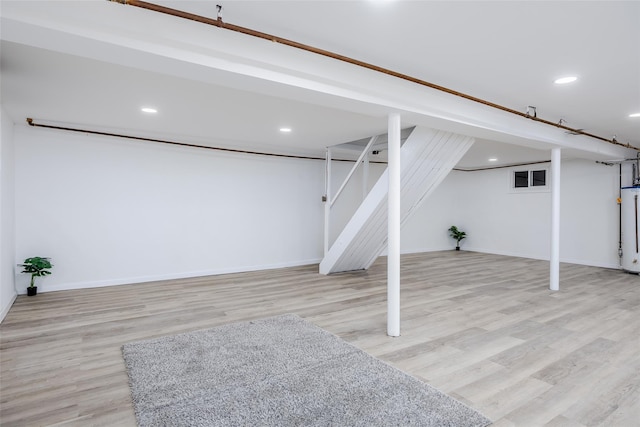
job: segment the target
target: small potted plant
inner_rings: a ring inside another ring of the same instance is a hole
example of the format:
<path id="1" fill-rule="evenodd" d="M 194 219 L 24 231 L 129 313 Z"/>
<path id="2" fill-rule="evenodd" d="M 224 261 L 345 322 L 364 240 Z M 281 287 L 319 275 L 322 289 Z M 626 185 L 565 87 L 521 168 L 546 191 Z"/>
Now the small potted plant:
<path id="1" fill-rule="evenodd" d="M 460 241 L 464 239 L 466 236 L 466 232 L 459 230 L 456 226 L 452 226 L 447 230 L 450 232 L 450 236 L 456 240 L 456 246 L 455 250 L 458 251 L 460 250 Z"/>
<path id="2" fill-rule="evenodd" d="M 39 257 L 26 258 L 23 264 L 17 264 L 21 267 L 23 267 L 22 273 L 27 273 L 31 274 L 31 278 L 30 285 L 27 289 L 27 296 L 33 296 L 37 294 L 37 286 L 34 285 L 35 277 L 39 277 L 49 275 L 52 273 L 48 270 L 53 267 L 49 260 L 51 258 Z"/>

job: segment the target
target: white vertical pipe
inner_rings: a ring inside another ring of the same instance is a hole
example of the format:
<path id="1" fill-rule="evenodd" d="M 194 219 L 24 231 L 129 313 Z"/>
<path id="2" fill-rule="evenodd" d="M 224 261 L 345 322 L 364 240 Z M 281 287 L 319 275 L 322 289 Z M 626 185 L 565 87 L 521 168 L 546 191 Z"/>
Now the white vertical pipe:
<path id="1" fill-rule="evenodd" d="M 551 154 L 551 237 L 550 266 L 550 290 L 556 291 L 559 290 L 559 277 L 560 255 L 560 199 L 561 165 L 561 148 L 553 148 Z"/>
<path id="2" fill-rule="evenodd" d="M 367 152 L 363 160 L 362 185 L 362 199 L 363 201 L 366 197 L 368 193 L 369 160 L 369 157 Z"/>
<path id="3" fill-rule="evenodd" d="M 388 182 L 388 271 L 387 296 L 388 304 L 387 335 L 395 337 L 400 335 L 400 244 L 401 200 L 400 196 L 401 188 L 401 141 L 400 115 L 396 113 L 391 113 L 388 119 Z"/>
<path id="4" fill-rule="evenodd" d="M 331 148 L 327 147 L 326 153 L 325 182 L 325 195 L 324 218 L 324 255 L 326 256 L 329 250 L 330 221 L 331 203 L 331 196 L 330 192 L 331 188 Z"/>

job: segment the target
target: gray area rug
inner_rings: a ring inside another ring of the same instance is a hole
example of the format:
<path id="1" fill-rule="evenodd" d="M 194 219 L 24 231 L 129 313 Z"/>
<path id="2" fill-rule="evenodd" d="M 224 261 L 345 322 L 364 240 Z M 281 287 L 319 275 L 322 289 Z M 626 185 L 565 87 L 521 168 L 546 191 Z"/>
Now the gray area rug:
<path id="1" fill-rule="evenodd" d="M 491 422 L 481 414 L 430 386 L 365 353 L 334 335 L 294 315 L 290 314 L 248 322 L 230 324 L 210 329 L 126 344 L 123 349 L 137 421 L 141 427 L 174 426 L 456 426 L 486 426 Z"/>

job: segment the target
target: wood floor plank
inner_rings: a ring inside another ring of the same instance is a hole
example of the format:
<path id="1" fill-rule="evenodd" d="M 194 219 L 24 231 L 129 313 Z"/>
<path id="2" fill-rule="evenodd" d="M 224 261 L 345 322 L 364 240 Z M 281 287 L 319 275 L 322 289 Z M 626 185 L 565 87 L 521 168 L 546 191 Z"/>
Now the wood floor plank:
<path id="1" fill-rule="evenodd" d="M 520 407 L 523 399 L 531 399 L 538 396 L 547 390 L 552 386 L 542 381 L 526 377 L 519 381 L 511 384 L 482 400 L 478 401 L 474 406 L 484 414 L 491 419 L 500 419 L 516 408 Z"/>
<path id="2" fill-rule="evenodd" d="M 324 276 L 317 273 L 317 265 L 101 288 L 44 293 L 34 297 L 19 296 L 0 327 L 0 425 L 6 426 L 136 426 L 121 349 L 124 343 L 286 313 L 296 313 L 371 354 L 431 384 L 490 416 L 497 427 L 532 426 L 632 426 L 640 419 L 640 277 L 615 270 L 561 263 L 561 291 L 548 290 L 548 262 L 464 251 L 447 251 L 402 256 L 401 337 L 386 337 L 386 258 L 380 258 L 369 270 Z"/>

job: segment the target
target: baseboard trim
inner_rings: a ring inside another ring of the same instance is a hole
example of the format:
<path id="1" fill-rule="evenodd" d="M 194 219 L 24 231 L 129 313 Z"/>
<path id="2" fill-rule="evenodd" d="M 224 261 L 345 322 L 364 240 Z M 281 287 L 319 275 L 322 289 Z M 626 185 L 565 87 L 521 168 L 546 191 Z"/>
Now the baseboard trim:
<path id="1" fill-rule="evenodd" d="M 18 295 L 15 291 L 14 292 L 8 303 L 3 307 L 2 308 L 0 312 L 0 324 L 4 320 L 6 316 L 9 312 Z"/>
<path id="2" fill-rule="evenodd" d="M 465 250 L 483 253 L 507 256 L 540 260 L 545 261 L 549 261 L 549 256 L 537 256 L 529 254 L 508 252 L 491 250 L 483 249 L 484 248 L 467 247 Z M 594 267 L 614 269 L 621 269 L 620 265 L 615 263 L 603 263 L 567 258 L 561 258 L 559 262 L 563 263 L 574 264 Z"/>
<path id="3" fill-rule="evenodd" d="M 151 282 L 178 279 L 238 273 L 310 265 L 320 263 L 321 258 L 291 262 L 277 263 L 273 264 L 205 270 L 159 275 L 132 277 L 119 279 L 85 282 L 80 282 L 39 286 L 38 292 L 43 293 L 57 291 L 83 289 Z M 541 260 L 548 261 L 548 258 L 522 254 L 504 252 L 466 246 L 463 250 L 483 253 Z M 618 264 L 587 262 L 583 260 L 569 259 L 561 259 L 561 262 L 602 268 L 621 269 Z M 453 250 L 451 247 L 433 247 L 429 248 L 412 249 L 401 252 L 407 254 Z M 7 307 L 2 307 L 0 314 L 0 322 L 4 319 L 16 298 L 18 293 L 16 293 Z M 26 294 L 26 288 L 21 290 L 19 294 Z M 387 256 L 385 251 L 381 256 Z"/>
<path id="4" fill-rule="evenodd" d="M 66 290 L 72 290 L 125 285 L 177 279 L 184 279 L 197 277 L 210 276 L 265 270 L 293 267 L 316 264 L 320 263 L 320 259 L 310 259 L 291 262 L 263 265 L 258 265 L 242 267 L 235 267 L 219 269 L 203 270 L 170 274 L 147 276 L 141 276 L 118 279 L 87 282 L 80 282 L 60 284 L 46 284 L 42 286 L 38 286 L 38 293 L 42 293 Z M 21 294 L 26 294 L 26 289 L 23 289 Z"/>

